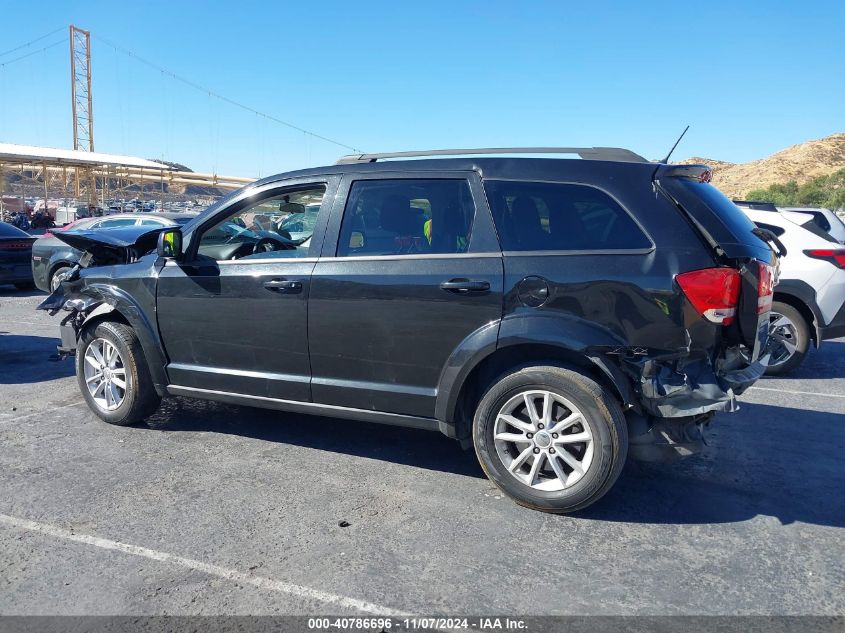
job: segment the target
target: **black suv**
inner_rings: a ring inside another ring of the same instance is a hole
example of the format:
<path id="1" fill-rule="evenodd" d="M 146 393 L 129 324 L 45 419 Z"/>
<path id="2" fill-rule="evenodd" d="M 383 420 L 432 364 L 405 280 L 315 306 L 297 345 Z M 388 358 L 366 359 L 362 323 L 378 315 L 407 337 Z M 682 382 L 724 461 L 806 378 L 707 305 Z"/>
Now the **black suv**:
<path id="1" fill-rule="evenodd" d="M 420 153 L 345 156 L 338 164 L 268 177 L 228 196 L 182 228 L 56 235 L 86 253 L 77 269 L 40 308 L 65 311 L 60 352 L 75 352 L 79 387 L 94 413 L 111 424 L 137 423 L 154 412 L 163 396 L 182 396 L 436 430 L 473 447 L 486 473 L 504 492 L 525 506 L 553 512 L 574 511 L 595 502 L 613 485 L 627 457 L 668 460 L 697 452 L 713 412 L 736 410 L 736 396 L 760 377 L 777 258 L 765 235 L 710 184 L 707 167 L 657 164 L 626 150 L 610 148 L 536 148 L 529 152 L 579 154 L 582 160 L 478 156 L 519 150 L 441 150 L 418 160 L 396 160 Z M 292 235 L 284 226 L 310 227 Z"/>

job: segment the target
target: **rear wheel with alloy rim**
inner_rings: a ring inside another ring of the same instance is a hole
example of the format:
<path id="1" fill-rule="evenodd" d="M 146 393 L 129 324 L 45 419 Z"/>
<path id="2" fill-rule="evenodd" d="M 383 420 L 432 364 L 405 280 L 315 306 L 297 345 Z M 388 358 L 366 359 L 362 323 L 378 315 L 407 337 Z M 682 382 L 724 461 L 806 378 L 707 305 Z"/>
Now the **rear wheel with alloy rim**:
<path id="1" fill-rule="evenodd" d="M 597 501 L 615 482 L 624 463 L 627 450 L 627 427 L 619 404 L 602 386 L 584 375 L 560 367 L 540 366 L 525 368 L 502 377 L 491 386 L 480 402 L 474 419 L 473 436 L 477 454 L 484 470 L 495 484 L 520 504 L 550 512 L 566 512 L 581 509 Z"/>
<path id="2" fill-rule="evenodd" d="M 770 355 L 768 367 L 766 371 L 766 375 L 780 375 L 796 369 L 803 361 L 809 346 L 810 333 L 809 326 L 801 313 L 791 305 L 775 301 L 770 314 L 769 343 L 767 350 Z"/>
<path id="3" fill-rule="evenodd" d="M 122 426 L 139 422 L 153 413 L 161 402 L 153 385 L 140 343 L 132 328 L 122 323 L 102 322 L 85 328 L 80 337 L 76 355 L 77 377 L 81 391 L 88 405 L 100 418 L 109 423 Z"/>

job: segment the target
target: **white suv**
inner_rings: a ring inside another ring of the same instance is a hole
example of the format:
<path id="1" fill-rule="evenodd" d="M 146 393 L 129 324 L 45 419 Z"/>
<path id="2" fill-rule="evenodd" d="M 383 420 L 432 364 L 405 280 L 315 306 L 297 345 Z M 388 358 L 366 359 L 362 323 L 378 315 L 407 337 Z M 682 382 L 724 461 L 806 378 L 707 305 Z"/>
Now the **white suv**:
<path id="1" fill-rule="evenodd" d="M 815 224 L 831 235 L 835 240 L 841 244 L 845 244 L 845 224 L 839 216 L 833 211 L 827 208 L 793 207 L 778 207 L 779 210 L 807 214 L 813 217 Z"/>
<path id="2" fill-rule="evenodd" d="M 769 202 L 732 200 L 742 211 L 758 211 L 774 213 L 787 212 L 786 216 L 795 223 L 804 226 L 817 234 L 821 231 L 828 234 L 841 244 L 845 243 L 845 223 L 835 212 L 830 209 L 818 207 L 778 207 Z M 806 225 L 806 219 L 812 219 L 812 225 Z"/>
<path id="3" fill-rule="evenodd" d="M 771 320 L 771 357 L 767 374 L 783 374 L 800 366 L 812 340 L 818 348 L 823 340 L 845 336 L 845 247 L 829 235 L 819 229 L 811 215 L 786 211 L 758 210 L 740 206 L 741 210 L 759 227 L 771 231 L 782 243 L 788 253 L 780 261 L 780 279 L 775 289 Z"/>

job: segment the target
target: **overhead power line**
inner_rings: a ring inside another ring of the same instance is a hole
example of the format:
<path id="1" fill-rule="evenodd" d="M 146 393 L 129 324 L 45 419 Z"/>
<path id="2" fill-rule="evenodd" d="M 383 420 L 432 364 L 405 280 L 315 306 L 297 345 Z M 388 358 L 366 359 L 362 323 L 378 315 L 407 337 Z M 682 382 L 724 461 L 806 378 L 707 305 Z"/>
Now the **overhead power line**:
<path id="1" fill-rule="evenodd" d="M 177 74 L 128 50 L 92 33 L 91 37 L 124 54 L 188 86 L 219 100 L 256 115 L 307 135 L 352 151 L 359 154 L 361 150 L 349 145 L 316 133 L 280 119 L 274 116 L 257 110 L 211 90 Z"/>
<path id="2" fill-rule="evenodd" d="M 11 64 L 37 54 L 48 50 L 60 45 L 67 43 L 68 39 L 69 38 L 65 37 L 56 42 L 12 59 L 0 63 L 0 68 L 3 68 Z"/>
<path id="3" fill-rule="evenodd" d="M 65 30 L 65 27 L 61 27 L 57 29 L 46 34 L 15 47 L 2 52 L 0 52 L 0 57 L 1 57 L 16 51 L 30 46 L 35 43 L 45 39 L 57 33 Z"/>

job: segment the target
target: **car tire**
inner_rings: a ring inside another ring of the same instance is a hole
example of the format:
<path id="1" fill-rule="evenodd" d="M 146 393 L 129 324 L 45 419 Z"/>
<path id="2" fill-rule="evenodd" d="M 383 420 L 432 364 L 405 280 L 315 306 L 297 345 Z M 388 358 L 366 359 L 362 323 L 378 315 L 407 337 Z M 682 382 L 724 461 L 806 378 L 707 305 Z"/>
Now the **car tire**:
<path id="1" fill-rule="evenodd" d="M 31 290 L 35 288 L 35 284 L 32 282 L 18 282 L 14 284 L 15 288 L 23 291 L 27 290 Z"/>
<path id="2" fill-rule="evenodd" d="M 106 321 L 85 328 L 80 337 L 76 355 L 76 373 L 80 389 L 89 407 L 105 422 L 120 426 L 128 426 L 142 421 L 154 413 L 160 403 L 160 398 L 155 390 L 140 343 L 133 329 L 125 324 Z M 98 374 L 104 378 L 97 380 Z"/>
<path id="3" fill-rule="evenodd" d="M 794 352 L 782 361 L 770 364 L 766 370 L 766 375 L 782 375 L 797 369 L 803 362 L 809 348 L 810 336 L 810 327 L 801 312 L 791 305 L 777 301 L 772 304 L 770 335 L 777 345 L 778 340 L 773 337 L 778 336 L 794 345 Z M 776 357 L 777 351 L 770 342 L 769 350 L 772 354 L 772 362 Z"/>
<path id="4" fill-rule="evenodd" d="M 59 266 L 52 272 L 48 280 L 48 286 L 51 293 L 55 291 L 61 282 L 63 277 L 67 275 L 70 271 L 72 267 L 66 266 Z"/>
<path id="5" fill-rule="evenodd" d="M 612 487 L 624 466 L 628 446 L 627 425 L 619 403 L 606 389 L 586 376 L 568 369 L 552 366 L 531 366 L 504 375 L 494 382 L 482 397 L 473 419 L 473 441 L 480 464 L 492 482 L 520 505 L 551 513 L 564 513 L 580 510 L 596 502 Z M 535 418 L 528 411 L 529 401 L 534 407 Z M 583 443 L 571 443 L 577 437 L 585 439 Z"/>

